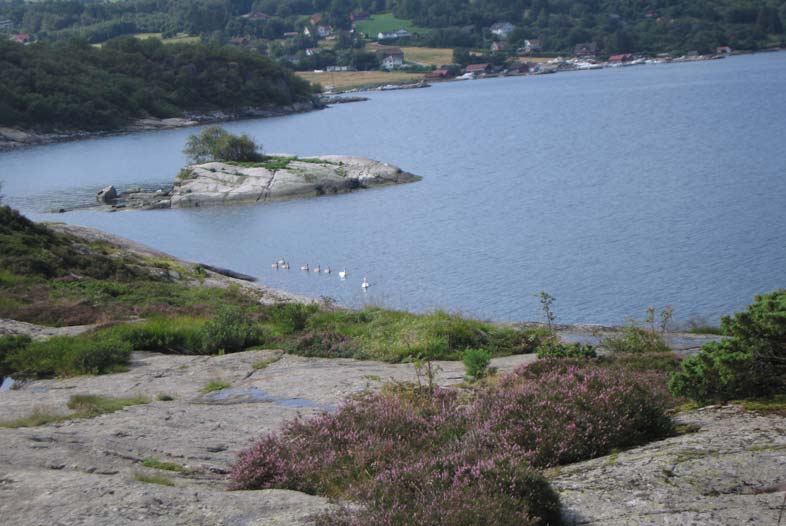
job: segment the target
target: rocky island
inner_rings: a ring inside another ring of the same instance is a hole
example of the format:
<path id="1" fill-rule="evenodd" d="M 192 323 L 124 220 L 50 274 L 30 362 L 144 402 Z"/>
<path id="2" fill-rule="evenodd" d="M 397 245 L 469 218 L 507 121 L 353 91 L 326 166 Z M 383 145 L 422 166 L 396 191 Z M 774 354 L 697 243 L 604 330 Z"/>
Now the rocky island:
<path id="1" fill-rule="evenodd" d="M 361 157 L 326 155 L 314 157 L 300 158 L 293 156 L 271 156 L 260 162 L 236 162 L 216 161 L 190 165 L 182 170 L 170 191 L 162 190 L 151 192 L 133 190 L 119 193 L 111 186 L 98 192 L 97 200 L 114 208 L 156 209 L 167 208 L 181 208 L 255 202 L 343 193 L 365 188 L 418 181 L 419 177 L 390 164 Z"/>

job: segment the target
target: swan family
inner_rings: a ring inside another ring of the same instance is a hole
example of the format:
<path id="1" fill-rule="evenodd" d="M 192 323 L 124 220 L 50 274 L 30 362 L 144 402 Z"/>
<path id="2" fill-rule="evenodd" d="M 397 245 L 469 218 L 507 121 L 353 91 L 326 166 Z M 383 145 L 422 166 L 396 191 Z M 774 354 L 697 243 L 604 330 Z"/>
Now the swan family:
<path id="1" fill-rule="evenodd" d="M 302 272 L 309 272 L 313 270 L 314 273 L 332 274 L 332 270 L 330 266 L 322 268 L 320 264 L 318 264 L 312 269 L 307 262 L 299 267 Z M 281 269 L 286 270 L 290 270 L 290 264 L 284 259 L 282 258 L 271 264 L 271 268 L 275 270 Z M 349 274 L 345 268 L 338 272 L 339 277 L 341 280 L 345 280 Z M 364 290 L 368 289 L 370 285 L 366 276 L 364 277 L 361 286 Z"/>

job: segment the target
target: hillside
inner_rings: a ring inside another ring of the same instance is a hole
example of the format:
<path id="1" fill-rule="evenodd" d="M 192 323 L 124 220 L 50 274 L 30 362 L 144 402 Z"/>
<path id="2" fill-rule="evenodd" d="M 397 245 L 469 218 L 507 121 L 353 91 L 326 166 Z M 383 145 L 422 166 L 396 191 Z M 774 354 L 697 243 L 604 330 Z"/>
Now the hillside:
<path id="1" fill-rule="evenodd" d="M 543 51 L 565 53 L 579 43 L 595 41 L 602 53 L 635 52 L 713 51 L 716 46 L 728 45 L 736 49 L 753 50 L 784 43 L 784 22 L 786 18 L 786 3 L 782 0 L 722 0 L 715 2 L 700 0 L 605 0 L 374 0 L 337 0 L 333 2 L 314 2 L 302 0 L 128 0 L 123 2 L 29 2 L 13 1 L 0 4 L 0 15 L 15 32 L 29 33 L 42 40 L 58 40 L 79 36 L 94 42 L 102 42 L 115 36 L 142 33 L 160 33 L 166 38 L 181 34 L 195 35 L 217 42 L 225 42 L 234 37 L 246 37 L 262 50 L 288 32 L 302 32 L 313 13 L 320 13 L 321 23 L 337 30 L 351 29 L 350 12 L 360 12 L 373 17 L 357 22 L 358 31 L 404 28 L 416 33 L 409 43 L 439 47 L 485 47 L 496 38 L 488 29 L 497 22 L 510 22 L 516 29 L 506 38 L 512 47 L 520 47 L 527 40 L 537 39 Z"/>
<path id="2" fill-rule="evenodd" d="M 38 130 L 110 130 L 122 127 L 135 118 L 150 117 L 164 118 L 181 116 L 186 112 L 201 112 L 249 107 L 277 107 L 312 101 L 308 83 L 296 77 L 288 70 L 266 58 L 246 50 L 200 44 L 166 45 L 155 39 L 142 40 L 126 37 L 108 42 L 100 48 L 92 47 L 82 40 L 59 43 L 41 43 L 27 46 L 0 40 L 0 126 L 30 128 Z"/>

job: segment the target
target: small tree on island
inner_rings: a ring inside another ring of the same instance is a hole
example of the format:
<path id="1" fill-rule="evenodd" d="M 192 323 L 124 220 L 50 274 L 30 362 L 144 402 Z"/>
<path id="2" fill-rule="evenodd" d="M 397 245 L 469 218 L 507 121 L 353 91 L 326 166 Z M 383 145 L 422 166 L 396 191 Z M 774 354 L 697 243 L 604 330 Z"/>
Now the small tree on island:
<path id="1" fill-rule="evenodd" d="M 205 128 L 198 134 L 192 135 L 188 138 L 184 152 L 193 163 L 201 163 L 211 161 L 250 162 L 257 162 L 265 159 L 261 152 L 262 146 L 256 144 L 252 138 L 245 134 L 241 135 L 233 135 L 221 127 L 213 125 Z"/>

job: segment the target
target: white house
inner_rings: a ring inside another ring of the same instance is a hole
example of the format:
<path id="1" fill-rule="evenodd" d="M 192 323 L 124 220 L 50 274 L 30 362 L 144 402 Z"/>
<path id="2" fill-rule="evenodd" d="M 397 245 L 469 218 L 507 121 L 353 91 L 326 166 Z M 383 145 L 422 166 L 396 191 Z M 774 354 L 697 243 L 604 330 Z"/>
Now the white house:
<path id="1" fill-rule="evenodd" d="M 377 36 L 377 40 L 394 39 L 407 38 L 412 36 L 406 29 L 401 29 L 391 32 L 379 32 Z"/>
<path id="2" fill-rule="evenodd" d="M 379 50 L 381 67 L 388 70 L 400 68 L 404 63 L 404 53 L 399 47 L 392 47 L 390 48 L 383 48 Z"/>
<path id="3" fill-rule="evenodd" d="M 515 27 L 511 23 L 507 22 L 498 22 L 491 26 L 490 31 L 494 34 L 502 38 L 506 38 L 514 31 Z"/>

